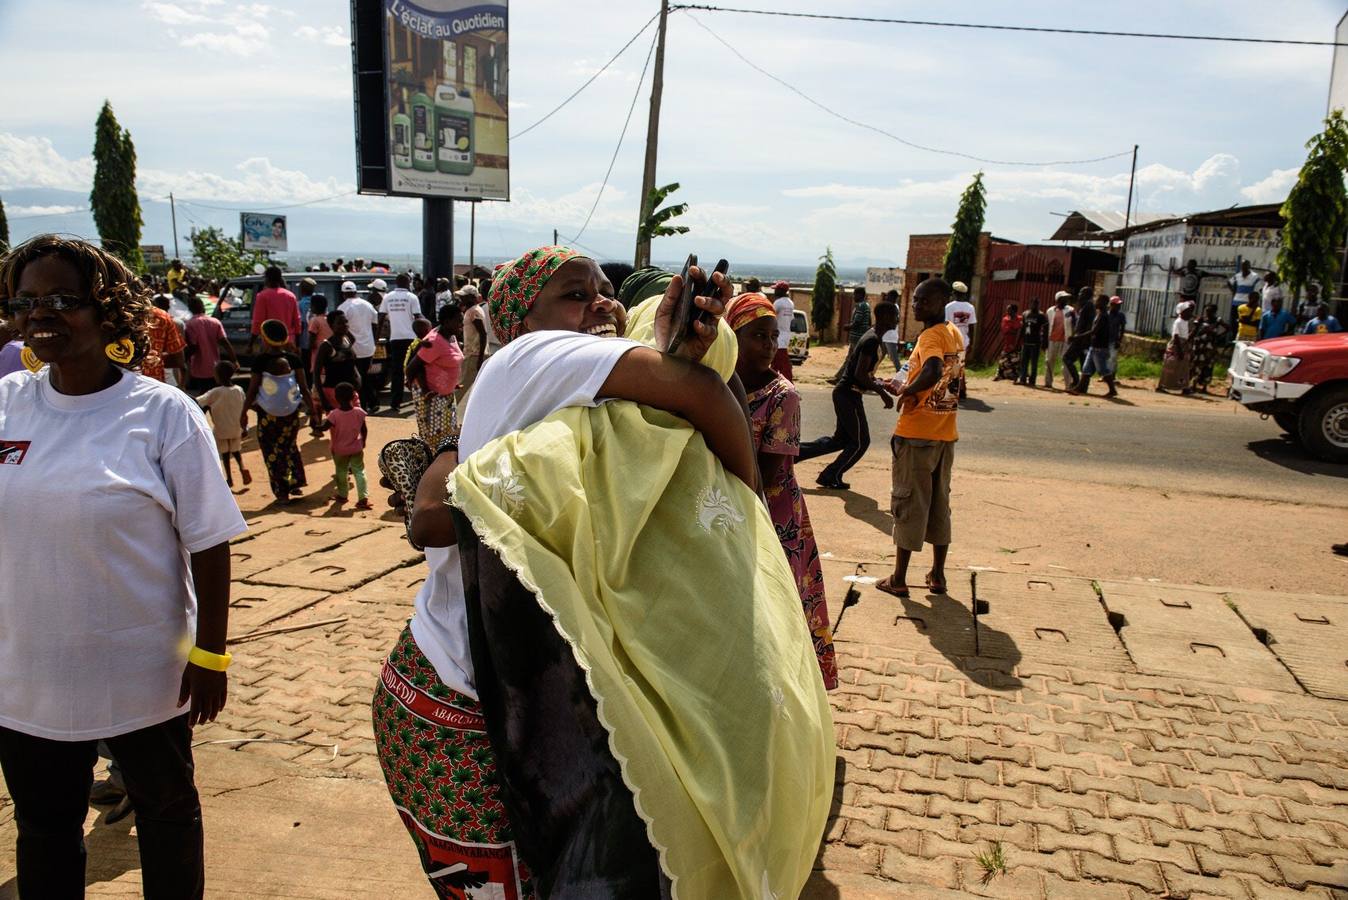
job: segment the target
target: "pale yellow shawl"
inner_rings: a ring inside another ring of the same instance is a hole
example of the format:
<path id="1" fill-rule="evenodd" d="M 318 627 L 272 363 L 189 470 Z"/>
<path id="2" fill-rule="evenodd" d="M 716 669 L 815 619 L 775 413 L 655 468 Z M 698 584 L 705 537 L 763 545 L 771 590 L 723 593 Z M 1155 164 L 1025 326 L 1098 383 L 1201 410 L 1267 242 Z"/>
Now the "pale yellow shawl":
<path id="1" fill-rule="evenodd" d="M 469 517 L 477 534 L 539 599 L 583 668 L 613 752 L 677 898 L 795 898 L 802 889 L 817 854 L 831 800 L 834 775 L 833 731 L 829 706 L 792 575 L 769 517 L 753 492 L 719 465 L 698 433 L 676 416 L 628 402 L 611 402 L 597 408 L 567 408 L 522 431 L 496 439 L 461 463 L 449 480 L 450 502 Z M 724 346 L 713 359 L 724 375 Z"/>

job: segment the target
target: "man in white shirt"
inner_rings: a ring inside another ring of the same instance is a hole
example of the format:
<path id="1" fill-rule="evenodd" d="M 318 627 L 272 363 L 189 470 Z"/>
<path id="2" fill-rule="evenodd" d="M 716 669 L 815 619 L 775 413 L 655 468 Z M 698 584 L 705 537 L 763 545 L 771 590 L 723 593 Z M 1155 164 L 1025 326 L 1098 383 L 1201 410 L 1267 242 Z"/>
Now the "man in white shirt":
<path id="1" fill-rule="evenodd" d="M 778 327 L 778 347 L 772 363 L 772 368 L 789 381 L 793 381 L 793 370 L 789 355 L 789 345 L 795 310 L 794 303 L 789 294 L 790 284 L 783 280 L 774 284 L 773 288 L 774 296 L 773 305 Z"/>
<path id="2" fill-rule="evenodd" d="M 395 414 L 399 412 L 404 395 L 405 385 L 405 372 L 403 362 L 410 347 L 416 336 L 413 325 L 420 312 L 420 301 L 410 289 L 410 277 L 405 273 L 399 273 L 395 278 L 396 287 L 384 296 L 381 311 L 389 323 L 389 336 L 387 350 L 390 373 L 390 404 Z"/>
<path id="3" fill-rule="evenodd" d="M 1046 387 L 1052 390 L 1054 372 L 1063 357 L 1067 340 L 1072 336 L 1073 326 L 1067 304 L 1072 295 L 1067 291 L 1058 291 L 1055 296 L 1054 303 L 1045 314 L 1047 337 L 1047 348 L 1045 358 Z"/>
<path id="4" fill-rule="evenodd" d="M 347 318 L 352 339 L 356 366 L 361 376 L 362 382 L 360 390 L 362 407 L 368 411 L 372 409 L 375 399 L 370 382 L 367 376 L 375 349 L 379 314 L 373 305 L 359 295 L 357 285 L 351 281 L 344 281 L 341 287 L 343 299 L 339 309 Z"/>
<path id="5" fill-rule="evenodd" d="M 1240 306 L 1249 302 L 1251 293 L 1260 289 L 1263 277 L 1252 271 L 1248 260 L 1241 260 L 1240 271 L 1227 281 L 1233 292 L 1230 303 L 1230 319 L 1232 334 L 1236 333 L 1238 315 L 1237 311 Z"/>
<path id="6" fill-rule="evenodd" d="M 970 301 L 969 289 L 966 284 L 956 280 L 951 286 L 954 293 L 954 299 L 947 303 L 945 309 L 946 321 L 956 327 L 962 335 L 965 349 L 960 358 L 962 369 L 967 357 L 967 352 L 977 320 L 976 306 Z M 967 386 L 965 377 L 960 379 L 959 400 L 967 399 Z"/>

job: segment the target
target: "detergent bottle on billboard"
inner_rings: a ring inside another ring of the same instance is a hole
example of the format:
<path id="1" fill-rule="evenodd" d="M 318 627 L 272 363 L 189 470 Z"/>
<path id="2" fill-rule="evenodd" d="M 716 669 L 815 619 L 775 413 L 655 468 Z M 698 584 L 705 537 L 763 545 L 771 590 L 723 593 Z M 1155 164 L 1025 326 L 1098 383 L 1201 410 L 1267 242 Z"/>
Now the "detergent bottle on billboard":
<path id="1" fill-rule="evenodd" d="M 419 89 L 411 98 L 412 167 L 420 171 L 435 171 L 436 167 L 434 139 L 435 125 L 435 109 L 430 98 Z"/>
<path id="2" fill-rule="evenodd" d="M 446 174 L 465 175 L 471 174 L 475 167 L 474 130 L 474 104 L 468 92 L 459 90 L 451 83 L 450 71 L 447 65 L 444 82 L 437 86 L 435 100 L 436 126 L 436 168 Z"/>
<path id="3" fill-rule="evenodd" d="M 406 89 L 402 89 L 397 111 L 393 113 L 391 121 L 392 149 L 393 164 L 398 168 L 407 169 L 412 167 L 412 127 L 411 120 L 407 112 L 407 102 Z"/>

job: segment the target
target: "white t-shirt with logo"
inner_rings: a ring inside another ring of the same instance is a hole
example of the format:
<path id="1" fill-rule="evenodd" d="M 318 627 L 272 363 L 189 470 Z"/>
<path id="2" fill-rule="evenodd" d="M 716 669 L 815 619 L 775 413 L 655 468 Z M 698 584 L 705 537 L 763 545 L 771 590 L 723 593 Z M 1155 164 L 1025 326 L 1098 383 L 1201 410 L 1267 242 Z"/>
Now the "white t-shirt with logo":
<path id="1" fill-rule="evenodd" d="M 795 309 L 794 303 L 789 296 L 776 298 L 773 303 L 778 327 L 778 349 L 788 349 L 791 333 L 791 326 L 793 322 Z"/>
<path id="2" fill-rule="evenodd" d="M 374 327 L 378 320 L 378 311 L 364 298 L 357 297 L 346 300 L 338 308 L 347 318 L 353 342 L 353 352 L 357 358 L 364 359 L 372 357 L 375 351 Z"/>
<path id="3" fill-rule="evenodd" d="M 413 324 L 420 311 L 420 303 L 416 295 L 405 289 L 396 288 L 385 295 L 380 309 L 387 318 L 389 325 L 389 341 L 416 340 Z"/>
<path id="4" fill-rule="evenodd" d="M 971 302 L 963 300 L 953 300 L 947 303 L 945 310 L 946 321 L 956 326 L 962 336 L 966 350 L 970 339 L 970 326 L 977 323 L 975 306 Z"/>
<path id="5" fill-rule="evenodd" d="M 154 379 L 124 371 L 116 385 L 90 395 L 68 396 L 54 390 L 45 369 L 34 375 L 16 372 L 0 381 L 0 590 L 0 726 L 53 740 L 88 740 L 114 736 L 167 721 L 188 711 L 176 704 L 188 651 L 196 639 L 197 607 L 188 555 L 216 546 L 246 531 L 246 525 L 219 468 L 215 442 L 203 413 L 189 396 Z"/>
<path id="6" fill-rule="evenodd" d="M 621 338 L 605 338 L 568 331 L 547 331 L 524 334 L 500 350 L 479 372 L 465 410 L 458 457 L 463 460 L 495 438 L 518 431 L 566 407 L 599 405 L 598 392 L 622 356 L 641 343 Z M 431 570 L 415 601 L 411 629 L 416 643 L 447 687 L 477 699 L 470 652 L 459 553 L 453 548 L 426 548 L 426 561 Z"/>

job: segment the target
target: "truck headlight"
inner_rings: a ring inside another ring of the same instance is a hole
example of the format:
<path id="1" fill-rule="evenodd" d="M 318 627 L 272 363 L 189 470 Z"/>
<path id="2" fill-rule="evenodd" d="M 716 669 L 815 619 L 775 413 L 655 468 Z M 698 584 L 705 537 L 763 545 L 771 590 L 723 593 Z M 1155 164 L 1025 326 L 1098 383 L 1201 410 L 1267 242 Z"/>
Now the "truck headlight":
<path id="1" fill-rule="evenodd" d="M 1294 357 L 1275 356 L 1269 355 L 1264 364 L 1264 370 L 1266 375 L 1271 378 L 1281 378 L 1290 373 L 1299 363 L 1301 359 Z"/>

